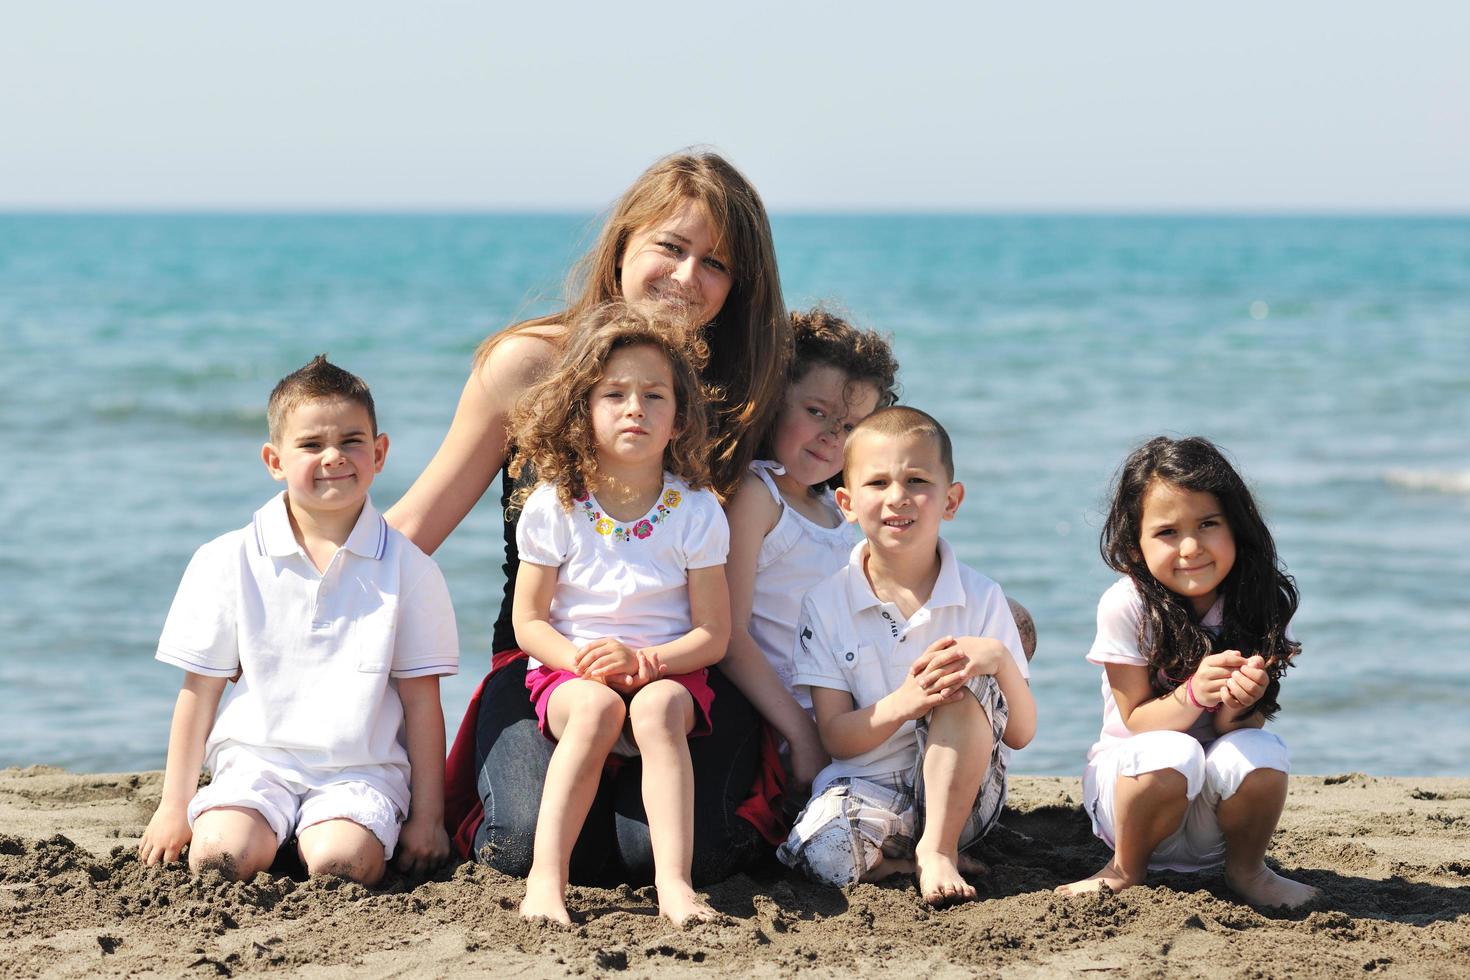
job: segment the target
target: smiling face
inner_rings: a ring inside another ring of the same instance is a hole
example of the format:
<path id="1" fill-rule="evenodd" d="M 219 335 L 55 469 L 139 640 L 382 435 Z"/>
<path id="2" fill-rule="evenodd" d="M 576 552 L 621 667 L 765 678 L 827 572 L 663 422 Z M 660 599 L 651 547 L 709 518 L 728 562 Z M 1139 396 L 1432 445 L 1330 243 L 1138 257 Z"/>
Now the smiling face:
<path id="1" fill-rule="evenodd" d="M 856 433 L 848 450 L 845 486 L 836 491 L 837 504 L 848 521 L 859 524 L 872 552 L 896 555 L 934 550 L 938 541 L 940 522 L 953 518 L 963 498 L 963 485 L 950 480 L 936 439 L 921 433 L 891 435 L 874 431 Z"/>
<path id="2" fill-rule="evenodd" d="M 600 467 L 612 470 L 630 467 L 653 467 L 662 472 L 664 450 L 674 435 L 677 418 L 677 404 L 672 373 L 667 354 L 646 343 L 616 349 L 608 358 L 602 376 L 589 393 L 589 410 Z"/>
<path id="3" fill-rule="evenodd" d="M 1144 562 L 1155 579 L 1171 591 L 1189 599 L 1197 618 L 1202 618 L 1217 599 L 1219 587 L 1234 566 L 1236 551 L 1234 538 L 1218 499 L 1212 493 L 1188 490 L 1155 478 L 1146 488 L 1141 509 L 1139 550 Z"/>
<path id="4" fill-rule="evenodd" d="M 844 443 L 854 426 L 873 412 L 879 399 L 878 388 L 866 381 L 850 382 L 845 372 L 829 363 L 812 366 L 802 378 L 788 386 L 774 431 L 773 448 L 776 460 L 782 464 L 793 487 L 811 487 L 825 482 L 842 469 Z"/>
<path id="5" fill-rule="evenodd" d="M 273 478 L 285 483 L 292 506 L 315 515 L 360 509 L 376 474 L 381 471 L 389 443 L 386 434 L 373 435 L 373 424 L 364 405 L 344 399 L 307 399 L 289 410 L 277 439 L 263 447 L 262 457 Z"/>
<path id="6" fill-rule="evenodd" d="M 629 238 L 618 264 L 622 295 L 628 303 L 656 302 L 671 308 L 697 325 L 709 323 L 720 313 L 734 281 L 729 257 L 723 249 L 716 247 L 717 231 L 702 207 L 693 201 L 687 201 L 668 216 L 634 232 Z"/>

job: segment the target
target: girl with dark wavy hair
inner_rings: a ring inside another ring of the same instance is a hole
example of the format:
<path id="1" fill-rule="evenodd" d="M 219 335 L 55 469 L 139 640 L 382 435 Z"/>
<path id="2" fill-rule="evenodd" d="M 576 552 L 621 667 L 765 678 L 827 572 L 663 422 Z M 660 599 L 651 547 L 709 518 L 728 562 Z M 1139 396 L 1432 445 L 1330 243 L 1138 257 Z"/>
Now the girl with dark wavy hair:
<path id="1" fill-rule="evenodd" d="M 1300 648 L 1288 630 L 1300 599 L 1293 579 L 1282 570 L 1273 541 L 1247 486 L 1220 450 L 1206 439 L 1158 437 L 1134 451 L 1120 469 L 1100 544 L 1103 561 L 1124 577 L 1104 593 L 1097 613 L 1097 635 L 1087 659 L 1103 666 L 1104 723 L 1099 741 L 1091 748 L 1083 779 L 1084 800 L 1097 836 L 1114 848 L 1112 860 L 1091 877 L 1058 889 L 1071 895 L 1143 884 L 1149 870 L 1195 871 L 1223 864 L 1229 886 L 1255 907 L 1300 906 L 1317 896 L 1317 888 L 1278 875 L 1263 860 L 1286 800 L 1289 759 L 1282 739 L 1262 727 L 1279 709 L 1280 680 Z"/>

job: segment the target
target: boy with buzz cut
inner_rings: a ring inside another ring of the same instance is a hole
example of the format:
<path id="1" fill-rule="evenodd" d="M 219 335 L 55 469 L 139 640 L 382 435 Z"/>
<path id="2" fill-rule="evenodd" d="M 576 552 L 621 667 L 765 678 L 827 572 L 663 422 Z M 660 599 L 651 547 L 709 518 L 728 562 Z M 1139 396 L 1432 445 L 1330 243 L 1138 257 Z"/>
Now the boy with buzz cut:
<path id="1" fill-rule="evenodd" d="M 156 656 L 187 671 L 173 716 L 161 802 L 140 843 L 140 858 L 148 864 L 175 860 L 187 844 L 192 871 L 214 868 L 240 881 L 270 867 L 280 847 L 293 837 L 306 870 L 372 885 L 380 880 L 397 847 L 400 867 L 412 873 L 440 863 L 449 853 L 443 825 L 444 728 L 438 677 L 457 672 L 458 634 L 446 584 L 436 564 L 386 523 L 368 499 L 368 490 L 387 457 L 388 437 L 377 431 L 373 399 L 362 379 L 328 362 L 323 354 L 279 382 L 269 398 L 269 440 L 261 451 L 266 470 L 286 488 L 255 513 L 250 525 L 202 545 L 186 570 L 163 630 Z M 196 791 L 202 761 L 213 771 L 212 782 Z M 226 683 L 238 679 L 215 717 Z"/>
<path id="2" fill-rule="evenodd" d="M 937 420 L 911 407 L 881 409 L 857 425 L 846 443 L 843 480 L 835 499 L 847 520 L 858 524 L 867 539 L 854 548 L 848 565 L 807 593 L 799 618 L 794 684 L 809 690 L 822 743 L 833 760 L 813 783 L 813 796 L 777 853 L 784 862 L 823 883 L 840 886 L 916 870 L 921 894 L 931 904 L 970 900 L 976 893 L 961 872 L 979 868 L 959 853 L 993 827 L 1004 802 L 1007 748 L 1024 748 L 1035 732 L 1036 714 L 1020 639 L 1005 597 L 997 583 L 959 563 L 939 533 L 941 522 L 953 519 L 965 492 L 954 479 L 951 440 Z"/>

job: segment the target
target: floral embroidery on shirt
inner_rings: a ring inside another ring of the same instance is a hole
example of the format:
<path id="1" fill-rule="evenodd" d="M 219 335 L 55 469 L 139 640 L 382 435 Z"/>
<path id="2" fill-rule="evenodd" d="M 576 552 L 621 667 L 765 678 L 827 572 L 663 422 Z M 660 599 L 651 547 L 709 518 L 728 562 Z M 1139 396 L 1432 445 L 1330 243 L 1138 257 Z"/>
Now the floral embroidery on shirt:
<path id="1" fill-rule="evenodd" d="M 670 487 L 665 492 L 651 515 L 630 525 L 620 525 L 597 509 L 589 493 L 584 493 L 574 499 L 599 535 L 623 542 L 646 539 L 654 533 L 655 526 L 667 520 L 682 501 L 682 493 Z"/>

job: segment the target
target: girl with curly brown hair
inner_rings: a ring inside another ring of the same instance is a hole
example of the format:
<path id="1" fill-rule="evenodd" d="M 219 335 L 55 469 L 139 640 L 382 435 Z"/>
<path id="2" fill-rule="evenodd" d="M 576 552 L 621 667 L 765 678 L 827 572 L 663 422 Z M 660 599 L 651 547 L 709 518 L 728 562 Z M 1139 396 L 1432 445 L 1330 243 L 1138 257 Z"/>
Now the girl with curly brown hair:
<path id="1" fill-rule="evenodd" d="M 594 309 L 574 323 L 576 333 L 555 370 L 529 392 L 510 419 L 516 453 L 509 466 L 512 476 L 533 465 L 540 485 L 524 496 L 517 533 L 520 560 L 512 616 L 517 642 L 529 658 L 525 683 L 543 735 L 557 743 L 547 769 L 522 915 L 570 924 L 565 902 L 572 853 L 610 755 L 639 760 L 660 912 L 677 923 L 715 914 L 694 892 L 691 877 L 694 784 L 688 738 L 709 733 L 712 693 L 705 669 L 722 658 L 729 638 L 729 599 L 724 570 L 730 535 L 720 503 L 708 486 L 707 427 L 701 385 L 679 334 L 640 309 L 618 304 Z"/>

